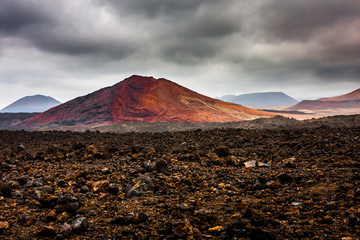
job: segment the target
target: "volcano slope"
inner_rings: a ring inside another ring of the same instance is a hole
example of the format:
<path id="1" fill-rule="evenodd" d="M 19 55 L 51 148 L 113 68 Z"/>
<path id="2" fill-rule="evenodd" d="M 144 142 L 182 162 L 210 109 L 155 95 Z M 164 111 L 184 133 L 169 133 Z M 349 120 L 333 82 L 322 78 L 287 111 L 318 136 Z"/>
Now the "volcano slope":
<path id="1" fill-rule="evenodd" d="M 359 207 L 360 193 L 360 127 L 329 128 L 324 126 L 315 128 L 284 130 L 262 130 L 222 129 L 161 133 L 128 133 L 124 134 L 91 132 L 80 133 L 51 131 L 47 132 L 0 131 L 0 164 L 1 170 L 0 193 L 0 238 L 7 239 L 55 238 L 60 239 L 84 239 L 88 238 L 105 239 L 225 239 L 342 239 L 356 239 L 360 234 L 360 211 Z"/>
<path id="2" fill-rule="evenodd" d="M 111 87 L 104 88 L 85 96 L 79 97 L 47 111 L 33 118 L 24 121 L 23 126 L 27 128 L 51 125 L 74 126 L 86 126 L 109 125 L 117 123 L 136 122 L 190 122 L 194 123 L 201 122 L 225 122 L 249 120 L 264 117 L 272 117 L 276 114 L 250 109 L 243 106 L 214 99 L 204 96 L 163 78 L 159 79 L 134 75 L 118 83 Z"/>
<path id="3" fill-rule="evenodd" d="M 326 98 L 322 98 L 315 100 L 304 100 L 297 104 L 287 109 L 288 110 L 292 111 L 297 110 L 329 110 L 334 109 L 332 110 L 343 109 L 347 109 L 351 108 L 358 109 L 360 108 L 360 89 L 358 89 L 354 91 L 340 96 Z M 358 113 L 358 110 L 357 112 L 354 113 Z"/>

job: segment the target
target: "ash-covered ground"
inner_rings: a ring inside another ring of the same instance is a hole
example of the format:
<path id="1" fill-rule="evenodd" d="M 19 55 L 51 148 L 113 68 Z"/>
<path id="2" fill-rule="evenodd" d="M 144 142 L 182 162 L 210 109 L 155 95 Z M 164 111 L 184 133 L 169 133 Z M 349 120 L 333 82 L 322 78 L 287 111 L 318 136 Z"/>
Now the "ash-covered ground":
<path id="1" fill-rule="evenodd" d="M 355 239 L 360 235 L 360 127 L 335 127 L 321 126 L 310 128 L 259 130 L 229 129 L 200 130 L 160 133 L 110 133 L 88 132 L 81 133 L 52 131 L 46 132 L 0 131 L 0 239 L 32 239 L 36 238 L 63 239 L 266 239 Z"/>

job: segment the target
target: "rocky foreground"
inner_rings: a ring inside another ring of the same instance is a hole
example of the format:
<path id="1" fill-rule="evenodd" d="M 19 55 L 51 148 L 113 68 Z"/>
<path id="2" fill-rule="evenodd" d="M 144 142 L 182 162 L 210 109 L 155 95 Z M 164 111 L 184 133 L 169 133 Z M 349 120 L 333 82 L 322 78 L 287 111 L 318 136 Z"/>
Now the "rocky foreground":
<path id="1" fill-rule="evenodd" d="M 284 130 L 261 130 L 223 129 L 160 133 L 130 133 L 124 134 L 89 132 L 81 133 L 55 132 L 0 131 L 0 166 L 1 170 L 0 193 L 0 239 L 56 238 L 139 239 L 335 239 L 356 239 L 360 234 L 360 127 L 331 128 L 323 126 L 315 128 Z"/>

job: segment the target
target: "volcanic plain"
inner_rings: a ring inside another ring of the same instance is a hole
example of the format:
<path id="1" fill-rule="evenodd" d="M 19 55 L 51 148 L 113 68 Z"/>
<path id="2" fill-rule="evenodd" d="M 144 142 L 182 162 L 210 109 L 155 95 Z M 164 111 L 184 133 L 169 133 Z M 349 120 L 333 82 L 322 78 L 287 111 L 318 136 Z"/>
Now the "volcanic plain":
<path id="1" fill-rule="evenodd" d="M 0 167 L 1 171 L 0 186 L 0 238 L 5 239 L 231 239 L 356 239 L 360 234 L 360 128 L 358 123 L 340 127 L 336 124 L 325 126 L 323 123 L 294 128 L 256 129 L 221 129 L 144 133 L 116 133 L 53 131 L 32 132 L 0 130 Z"/>

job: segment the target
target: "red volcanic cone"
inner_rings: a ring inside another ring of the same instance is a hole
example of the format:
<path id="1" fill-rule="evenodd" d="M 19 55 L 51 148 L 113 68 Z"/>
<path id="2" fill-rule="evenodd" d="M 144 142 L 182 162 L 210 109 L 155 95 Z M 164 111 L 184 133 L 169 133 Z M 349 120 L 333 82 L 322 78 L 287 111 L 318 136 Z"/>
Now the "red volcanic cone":
<path id="1" fill-rule="evenodd" d="M 127 122 L 221 122 L 239 121 L 253 119 L 261 117 L 271 117 L 273 114 L 244 107 L 240 105 L 225 102 L 207 97 L 190 90 L 166 79 L 157 79 L 135 75 L 111 87 L 104 88 L 85 96 L 79 97 L 49 110 L 24 122 L 24 126 L 31 126 L 52 124 L 69 125 L 86 125 L 109 124 Z"/>

